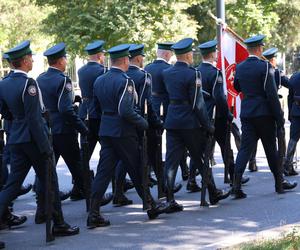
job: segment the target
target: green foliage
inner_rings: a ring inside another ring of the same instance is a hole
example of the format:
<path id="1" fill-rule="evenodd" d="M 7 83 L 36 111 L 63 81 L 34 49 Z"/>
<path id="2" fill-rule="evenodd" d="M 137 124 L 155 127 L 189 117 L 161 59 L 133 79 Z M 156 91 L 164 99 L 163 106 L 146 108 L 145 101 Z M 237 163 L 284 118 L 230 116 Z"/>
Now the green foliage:
<path id="1" fill-rule="evenodd" d="M 286 52 L 300 44 L 299 39 L 299 33 L 297 30 L 300 24 L 300 1 L 298 0 L 293 1 L 285 0 L 226 0 L 226 23 L 242 37 L 246 38 L 252 35 L 260 33 L 267 35 L 267 46 L 275 46 Z M 205 0 L 188 8 L 187 13 L 195 18 L 196 21 L 202 25 L 198 32 L 198 37 L 199 41 L 203 41 L 215 38 L 215 21 L 208 15 L 208 11 L 216 13 L 215 1 Z"/>
<path id="2" fill-rule="evenodd" d="M 0 0 L 0 41 L 1 49 L 4 51 L 11 47 L 16 45 L 20 41 L 28 39 L 32 41 L 34 51 L 38 50 L 43 49 L 51 38 L 47 37 L 47 38 L 40 32 L 39 28 L 40 28 L 39 24 L 47 15 L 49 11 L 49 8 L 41 8 L 36 6 L 32 1 L 28 0 Z"/>
<path id="3" fill-rule="evenodd" d="M 98 0 L 83 1 L 79 0 L 71 1 L 47 0 L 36 0 L 37 4 L 41 6 L 49 5 L 55 8 L 53 12 L 44 21 L 44 29 L 47 34 L 54 35 L 57 41 L 65 41 L 68 45 L 68 52 L 84 55 L 83 49 L 86 44 L 96 39 L 102 39 L 106 41 L 107 48 L 120 43 L 142 43 L 146 44 L 146 50 L 148 54 L 152 52 L 148 48 L 153 49 L 156 42 L 159 41 L 177 40 L 186 36 L 195 37 L 197 30 L 197 23 L 181 11 L 189 6 L 187 4 L 194 1 L 182 1 L 160 0 L 146 0 L 142 1 L 130 0 L 116 0 L 112 1 Z"/>
<path id="4" fill-rule="evenodd" d="M 295 229 L 293 229 L 293 231 L 282 238 L 274 240 L 265 241 L 256 243 L 248 244 L 244 245 L 239 249 L 246 250 L 289 250 L 300 249 L 300 237 L 299 232 Z"/>

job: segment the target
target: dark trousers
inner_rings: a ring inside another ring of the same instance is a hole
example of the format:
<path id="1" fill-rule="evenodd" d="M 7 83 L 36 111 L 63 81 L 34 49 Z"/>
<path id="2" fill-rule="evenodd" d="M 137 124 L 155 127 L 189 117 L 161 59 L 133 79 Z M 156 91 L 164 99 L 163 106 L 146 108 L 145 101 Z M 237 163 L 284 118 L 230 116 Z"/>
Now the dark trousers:
<path id="1" fill-rule="evenodd" d="M 300 117 L 298 117 L 292 116 L 291 120 L 290 133 L 290 139 L 292 139 L 297 142 L 298 142 L 298 141 L 300 137 Z"/>
<path id="2" fill-rule="evenodd" d="M 267 116 L 262 117 L 250 118 L 242 118 L 242 132 L 241 147 L 239 151 L 236 159 L 235 172 L 238 174 L 243 174 L 245 170 L 247 164 L 257 144 L 258 139 L 261 139 L 268 162 L 270 168 L 273 174 L 278 174 L 279 169 L 278 166 L 278 156 L 276 140 L 276 124 L 274 118 Z"/>
<path id="3" fill-rule="evenodd" d="M 53 148 L 55 156 L 56 164 L 59 159 L 60 155 L 63 158 L 71 174 L 74 181 L 74 184 L 81 188 L 83 188 L 82 168 L 82 163 L 80 151 L 77 134 L 59 134 L 57 135 L 53 135 Z"/>
<path id="4" fill-rule="evenodd" d="M 180 162 L 187 148 L 193 160 L 200 171 L 202 175 L 204 154 L 207 140 L 206 132 L 201 128 L 195 129 L 168 129 L 166 135 L 167 143 L 167 147 L 165 167 L 166 186 L 169 191 L 172 190 L 174 185 L 177 171 Z"/>
<path id="5" fill-rule="evenodd" d="M 221 150 L 222 158 L 225 165 L 226 163 L 226 148 L 225 150 L 226 142 L 226 130 L 228 125 L 227 124 L 227 119 L 225 118 L 216 118 L 215 123 L 215 131 L 214 136 L 215 140 L 219 145 Z M 230 157 L 229 168 L 229 172 L 232 177 L 234 170 L 234 157 L 232 152 L 230 149 L 229 154 L 230 152 L 229 159 Z M 194 179 L 195 177 L 195 173 L 197 168 L 192 158 L 190 165 L 190 179 Z M 229 143 L 229 145 L 231 149 L 231 145 Z"/>
<path id="6" fill-rule="evenodd" d="M 47 162 L 45 158 L 43 158 L 39 151 L 37 147 L 34 143 L 24 143 L 18 144 L 10 145 L 11 161 L 11 171 L 8 177 L 6 184 L 0 193 L 0 218 L 1 218 L 5 209 L 17 196 L 21 186 L 31 167 L 33 167 L 40 182 L 41 195 L 45 194 L 46 176 L 46 166 Z M 52 172 L 52 185 L 54 196 L 54 210 L 60 212 L 61 210 L 61 202 L 59 196 L 57 177 L 56 171 L 53 165 Z"/>
<path id="7" fill-rule="evenodd" d="M 138 137 L 122 137 L 118 138 L 102 136 L 101 139 L 101 143 L 100 158 L 97 169 L 97 173 L 94 180 L 92 184 L 92 199 L 97 199 L 103 196 L 115 172 L 115 168 L 118 162 L 122 161 L 126 171 L 129 175 L 132 181 L 139 196 L 143 199 L 143 192 L 141 176 L 141 169 L 139 153 L 139 148 Z"/>

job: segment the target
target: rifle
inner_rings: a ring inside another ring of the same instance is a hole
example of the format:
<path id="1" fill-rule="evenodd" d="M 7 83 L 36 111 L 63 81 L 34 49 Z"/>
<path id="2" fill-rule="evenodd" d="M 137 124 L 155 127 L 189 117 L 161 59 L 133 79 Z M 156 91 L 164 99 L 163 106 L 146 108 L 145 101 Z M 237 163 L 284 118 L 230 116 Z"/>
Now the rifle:
<path id="1" fill-rule="evenodd" d="M 213 148 L 214 144 L 214 138 L 213 134 L 209 134 L 208 137 L 205 148 L 204 155 L 202 174 L 202 182 L 201 197 L 201 201 L 200 206 L 209 206 L 207 202 L 206 201 L 206 192 L 209 175 L 210 167 L 209 162 L 209 158 Z M 214 124 L 215 116 L 215 108 L 213 111 L 212 124 Z"/>
<path id="2" fill-rule="evenodd" d="M 84 187 L 86 202 L 86 210 L 88 213 L 90 206 L 90 200 L 91 186 L 92 176 L 93 174 L 91 170 L 90 171 L 89 160 L 89 146 L 88 142 L 87 135 L 82 135 L 81 138 L 81 143 L 82 157 L 83 177 Z M 88 124 L 88 120 L 86 120 L 85 122 L 87 126 Z"/>
<path id="3" fill-rule="evenodd" d="M 54 167 L 55 169 L 55 163 L 54 154 L 51 155 L 53 156 L 49 156 L 47 160 L 46 173 L 46 185 L 45 196 L 46 224 L 46 242 L 50 242 L 55 240 L 55 238 L 53 234 L 52 233 L 52 225 L 53 205 L 53 199 L 54 197 L 52 189 L 52 172 Z M 45 111 L 44 116 L 47 122 L 49 131 L 49 140 L 51 147 L 53 144 L 52 132 L 51 130 L 52 126 L 48 111 Z"/>
<path id="4" fill-rule="evenodd" d="M 149 177 L 148 175 L 149 171 L 148 167 L 147 150 L 147 132 L 145 129 L 143 132 L 142 138 L 141 153 L 142 173 L 142 177 L 143 197 L 143 210 L 147 210 L 149 206 L 148 202 L 149 186 Z M 144 117 L 147 121 L 147 100 L 145 100 L 144 113 Z"/>
<path id="5" fill-rule="evenodd" d="M 157 182 L 158 199 L 165 197 L 164 189 L 163 176 L 163 171 L 164 165 L 162 159 L 162 134 L 160 130 L 158 129 L 156 129 L 156 139 L 157 143 L 156 143 L 155 162 L 155 166 Z M 163 114 L 162 111 L 163 106 L 161 104 L 160 113 L 160 118 L 161 118 Z"/>
<path id="6" fill-rule="evenodd" d="M 3 180 L 2 172 L 3 165 L 2 167 L 3 158 L 4 144 L 5 146 L 4 139 L 4 132 L 2 120 L 1 118 L 0 123 L 0 190 L 1 190 L 3 183 L 4 185 Z"/>

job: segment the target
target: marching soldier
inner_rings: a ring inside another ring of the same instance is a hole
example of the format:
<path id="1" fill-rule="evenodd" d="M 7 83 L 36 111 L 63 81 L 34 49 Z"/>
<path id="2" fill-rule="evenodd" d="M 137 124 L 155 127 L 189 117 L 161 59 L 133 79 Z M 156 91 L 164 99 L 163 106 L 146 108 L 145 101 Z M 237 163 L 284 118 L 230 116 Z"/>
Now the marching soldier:
<path id="1" fill-rule="evenodd" d="M 234 86 L 237 91 L 243 93 L 244 97 L 242 100 L 241 109 L 242 135 L 241 146 L 236 159 L 235 173 L 234 178 L 233 193 L 236 199 L 246 198 L 247 195 L 241 190 L 241 182 L 244 171 L 252 153 L 256 145 L 258 138 L 262 141 L 268 162 L 270 168 L 274 176 L 275 182 L 275 191 L 280 194 L 286 189 L 291 189 L 295 187 L 297 183 L 290 183 L 283 179 L 283 175 L 282 170 L 278 163 L 278 158 L 276 140 L 276 130 L 283 130 L 284 122 L 283 113 L 281 109 L 277 93 L 277 89 L 274 79 L 274 69 L 269 62 L 259 59 L 262 55 L 264 43 L 263 44 L 264 35 L 258 35 L 249 38 L 244 41 L 250 54 L 248 58 L 237 66 L 234 82 Z"/>
<path id="2" fill-rule="evenodd" d="M 221 148 L 222 156 L 224 164 L 229 164 L 228 168 L 231 181 L 233 181 L 234 163 L 234 158 L 233 153 L 231 149 L 230 140 L 224 132 L 227 128 L 232 122 L 233 116 L 228 107 L 226 97 L 224 93 L 222 72 L 216 68 L 214 64 L 217 59 L 217 40 L 213 40 L 202 44 L 198 46 L 202 55 L 203 59 L 203 63 L 196 68 L 201 72 L 202 82 L 202 88 L 204 99 L 207 109 L 208 114 L 210 119 L 212 119 L 214 106 L 216 109 L 215 128 L 214 137 Z M 242 181 L 243 184 L 248 182 L 250 178 L 243 178 Z M 229 145 L 226 145 L 226 140 L 229 140 Z M 227 161 L 228 156 L 231 161 Z"/>
<path id="3" fill-rule="evenodd" d="M 10 157 L 9 146 L 6 144 L 4 148 L 2 164 L 3 176 L 3 183 L 5 184 L 6 181 L 8 176 L 8 166 L 10 163 Z M 14 70 L 12 69 L 14 68 L 10 61 L 9 57 L 5 52 L 3 55 L 3 60 L 4 58 L 7 62 L 10 68 L 10 69 L 9 73 L 5 76 L 4 76 L 2 80 L 3 80 L 9 77 L 13 74 Z M 4 123 L 3 125 L 6 136 L 6 141 L 8 141 L 9 135 L 9 131 L 11 127 L 12 122 L 8 120 L 4 119 Z M 32 188 L 32 185 L 30 184 L 26 186 L 24 186 L 22 185 L 19 193 L 18 196 L 27 194 Z"/>
<path id="4" fill-rule="evenodd" d="M 166 209 L 157 206 L 149 192 L 145 197 L 143 188 L 142 188 L 139 152 L 138 137 L 137 130 L 142 131 L 148 129 L 148 123 L 143 117 L 136 112 L 135 108 L 137 101 L 137 95 L 134 83 L 125 73 L 128 69 L 129 65 L 129 45 L 123 44 L 114 47 L 108 50 L 111 60 L 111 68 L 108 72 L 97 79 L 94 85 L 94 99 L 98 112 L 102 112 L 99 134 L 101 141 L 100 160 L 97 169 L 97 173 L 92 185 L 91 206 L 87 221 L 87 227 L 92 228 L 106 226 L 110 225 L 110 222 L 102 217 L 99 211 L 100 207 L 100 202 L 99 197 L 102 197 L 106 190 L 113 175 L 116 164 L 120 161 L 122 161 L 132 181 L 139 196 L 147 201 L 149 205 L 147 212 L 149 219 L 154 219 Z"/>
<path id="5" fill-rule="evenodd" d="M 191 157 L 195 162 L 196 166 L 200 169 L 203 176 L 202 162 L 207 138 L 207 133 L 213 133 L 214 129 L 209 119 L 203 98 L 202 91 L 201 77 L 199 71 L 190 66 L 193 62 L 193 54 L 192 50 L 193 38 L 186 38 L 176 43 L 172 46 L 177 57 L 177 61 L 173 67 L 171 67 L 163 72 L 163 77 L 169 97 L 170 102 L 164 126 L 167 131 L 166 137 L 167 141 L 166 164 L 166 173 L 167 199 L 169 203 L 168 213 L 183 211 L 183 206 L 177 203 L 174 198 L 173 187 L 179 162 L 186 148 L 189 150 Z M 208 182 L 209 199 L 211 204 L 215 204 L 220 200 L 227 198 L 230 194 L 217 189 L 214 183 L 212 174 L 210 172 L 210 178 Z"/>
<path id="6" fill-rule="evenodd" d="M 298 175 L 298 172 L 294 170 L 293 163 L 293 158 L 296 150 L 298 139 L 299 141 L 300 133 L 300 90 L 299 86 L 300 74 L 299 72 L 295 72 L 297 73 L 293 74 L 289 81 L 289 119 L 291 123 L 290 130 L 290 137 L 287 150 L 286 158 L 284 163 L 285 175 L 287 176 Z"/>
<path id="7" fill-rule="evenodd" d="M 151 76 L 152 82 L 152 101 L 154 110 L 159 117 L 164 121 L 165 121 L 169 103 L 169 98 L 166 89 L 164 81 L 163 82 L 162 72 L 172 66 L 169 62 L 173 54 L 171 47 L 174 43 L 168 42 L 162 43 L 157 43 L 158 48 L 156 53 L 158 57 L 154 61 L 146 66 L 145 69 Z M 186 161 L 187 154 L 185 150 L 185 153 L 182 158 L 180 162 L 180 166 L 182 171 L 182 179 L 187 181 L 188 175 L 188 167 Z M 149 134 L 153 134 L 153 136 L 149 136 L 150 140 L 148 145 L 155 145 L 159 143 L 155 136 L 155 132 L 150 127 Z M 178 192 L 182 186 L 181 184 L 175 184 L 174 191 Z M 149 154 L 154 156 L 149 158 L 154 159 L 155 152 L 150 151 Z M 149 149 L 154 148 L 154 146 Z M 155 163 L 150 164 L 154 165 Z"/>
<path id="8" fill-rule="evenodd" d="M 60 43 L 50 48 L 43 53 L 47 58 L 49 66 L 48 70 L 40 75 L 37 80 L 42 92 L 46 109 L 49 110 L 49 115 L 53 125 L 52 131 L 53 135 L 53 147 L 56 163 L 61 155 L 73 176 L 74 186 L 71 195 L 71 199 L 74 200 L 82 199 L 84 195 L 83 188 L 83 184 L 81 160 L 78 138 L 78 132 L 87 136 L 88 130 L 83 121 L 78 116 L 73 107 L 73 89 L 71 79 L 64 74 L 67 63 L 66 52 L 64 43 Z"/>
<path id="9" fill-rule="evenodd" d="M 93 86 L 96 79 L 107 71 L 106 67 L 104 66 L 105 58 L 105 51 L 103 47 L 105 42 L 101 40 L 97 40 L 85 46 L 85 50 L 89 56 L 89 60 L 87 64 L 80 68 L 78 71 L 79 84 L 81 92 L 82 99 L 82 103 L 79 108 L 79 115 L 80 119 L 84 120 L 88 120 L 88 124 L 89 132 L 88 136 L 89 152 L 90 152 L 89 157 L 90 158 L 94 150 L 96 145 L 99 140 L 98 133 L 100 122 L 101 117 L 95 112 L 95 108 L 92 101 L 93 95 Z"/>
<path id="10" fill-rule="evenodd" d="M 48 159 L 54 154 L 48 139 L 45 120 L 42 118 L 43 104 L 42 98 L 36 81 L 28 77 L 27 73 L 32 69 L 33 60 L 29 41 L 25 41 L 7 52 L 15 69 L 11 76 L 0 83 L 0 111 L 4 118 L 12 121 L 12 125 L 8 144 L 10 145 L 11 161 L 11 170 L 6 184 L 0 194 L 0 219 L 2 219 L 7 207 L 12 200 L 15 199 L 22 184 L 32 165 L 41 183 L 41 195 L 44 196 L 46 181 L 46 166 Z M 53 205 L 53 218 L 54 224 L 52 231 L 55 236 L 65 236 L 79 234 L 79 228 L 68 225 L 64 220 L 59 197 L 58 185 L 56 172 L 53 166 L 52 182 L 54 196 Z M 44 206 L 38 202 L 38 206 Z"/>
<path id="11" fill-rule="evenodd" d="M 278 49 L 276 48 L 271 48 L 265 51 L 264 51 L 262 55 L 267 59 L 275 70 L 274 77 L 275 75 L 275 81 L 277 89 L 277 92 L 283 85 L 285 88 L 289 88 L 289 80 L 287 76 L 277 67 L 277 55 Z M 292 140 L 290 146 L 288 149 L 286 160 L 286 163 L 284 167 L 284 174 L 287 176 L 293 175 L 297 175 L 298 173 L 294 170 L 292 162 L 293 157 L 294 153 L 293 154 L 294 143 Z M 256 147 L 253 153 L 249 162 L 249 166 L 248 167 L 251 172 L 257 171 L 258 169 L 256 165 L 256 153 L 257 147 Z M 279 95 L 279 99 L 283 97 Z"/>

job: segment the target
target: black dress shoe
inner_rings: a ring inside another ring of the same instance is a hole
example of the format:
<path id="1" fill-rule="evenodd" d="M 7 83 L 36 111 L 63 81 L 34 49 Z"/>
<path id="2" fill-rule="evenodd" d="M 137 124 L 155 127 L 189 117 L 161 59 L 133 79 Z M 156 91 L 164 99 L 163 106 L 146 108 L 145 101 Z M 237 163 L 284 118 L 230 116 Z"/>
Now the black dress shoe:
<path id="1" fill-rule="evenodd" d="M 79 234 L 79 227 L 75 226 L 71 227 L 69 224 L 65 223 L 57 225 L 53 225 L 52 230 L 53 235 L 56 236 L 70 236 L 74 235 Z"/>
<path id="2" fill-rule="evenodd" d="M 127 179 L 125 179 L 124 188 L 123 186 L 124 193 L 128 191 L 129 190 L 134 188 L 133 182 L 131 180 Z"/>
<path id="3" fill-rule="evenodd" d="M 71 191 L 67 192 L 65 192 L 59 191 L 60 200 L 63 201 L 67 199 L 71 196 Z"/>
<path id="4" fill-rule="evenodd" d="M 71 191 L 70 200 L 72 201 L 76 201 L 84 199 L 84 195 L 83 190 L 77 189 L 78 188 L 74 189 Z"/>
<path id="5" fill-rule="evenodd" d="M 89 214 L 87 221 L 87 225 L 88 229 L 92 229 L 98 227 L 105 227 L 110 225 L 110 221 L 105 219 L 99 214 Z"/>
<path id="6" fill-rule="evenodd" d="M 18 194 L 18 196 L 24 195 L 28 193 L 32 188 L 32 184 L 30 184 L 26 186 L 21 186 L 20 190 Z"/>
<path id="7" fill-rule="evenodd" d="M 249 182 L 250 178 L 248 177 L 242 177 L 241 182 L 241 184 L 247 184 L 245 183 Z"/>
<path id="8" fill-rule="evenodd" d="M 153 204 L 151 208 L 148 210 L 147 211 L 148 218 L 151 220 L 156 219 L 160 214 L 165 213 L 167 208 L 165 203 L 156 203 L 158 204 Z"/>
<path id="9" fill-rule="evenodd" d="M 243 199 L 247 197 L 247 193 L 246 195 L 241 189 L 239 190 L 232 190 L 231 195 L 235 196 L 234 197 L 233 199 Z"/>
<path id="10" fill-rule="evenodd" d="M 1 241 L 0 242 L 0 249 L 4 249 L 5 247 L 5 243 Z"/>
<path id="11" fill-rule="evenodd" d="M 165 212 L 168 213 L 172 213 L 179 212 L 183 211 L 183 206 L 180 204 L 179 204 L 174 200 L 170 202 L 169 203 L 167 207 Z"/>
<path id="12" fill-rule="evenodd" d="M 109 193 L 104 194 L 104 195 L 101 200 L 100 202 L 100 206 L 104 206 L 110 203 L 113 199 L 113 195 L 111 192 Z"/>
<path id="13" fill-rule="evenodd" d="M 285 179 L 282 183 L 282 188 L 285 190 L 289 190 L 293 189 L 297 186 L 297 182 L 290 182 L 286 180 Z"/>
<path id="14" fill-rule="evenodd" d="M 22 225 L 24 223 L 27 221 L 27 217 L 25 216 L 19 216 L 12 214 L 10 214 L 8 218 L 7 217 L 6 222 L 9 227 Z"/>
<path id="15" fill-rule="evenodd" d="M 212 197 L 211 195 L 209 196 L 210 204 L 213 205 L 217 204 L 219 201 L 224 199 L 228 198 L 231 192 L 229 191 L 225 192 L 227 191 L 219 190 L 217 189 L 214 195 Z"/>
<path id="16" fill-rule="evenodd" d="M 173 193 L 177 193 L 182 187 L 182 184 L 181 183 L 177 183 L 174 185 L 173 192 Z"/>
<path id="17" fill-rule="evenodd" d="M 129 199 L 123 194 L 122 195 L 118 195 L 113 198 L 113 204 L 115 207 L 119 207 L 133 204 L 133 201 Z"/>
<path id="18" fill-rule="evenodd" d="M 152 187 L 156 185 L 157 185 L 157 180 L 155 179 L 151 176 L 150 175 L 149 180 L 150 184 L 148 184 Z"/>
<path id="19" fill-rule="evenodd" d="M 248 167 L 248 168 L 250 172 L 257 172 L 258 170 L 258 168 L 256 164 L 256 161 L 250 161 Z"/>
<path id="20" fill-rule="evenodd" d="M 200 188 L 199 185 L 195 182 L 197 181 L 188 181 L 186 188 L 187 191 L 191 193 L 198 192 L 202 191 L 201 190 L 201 186 Z"/>

